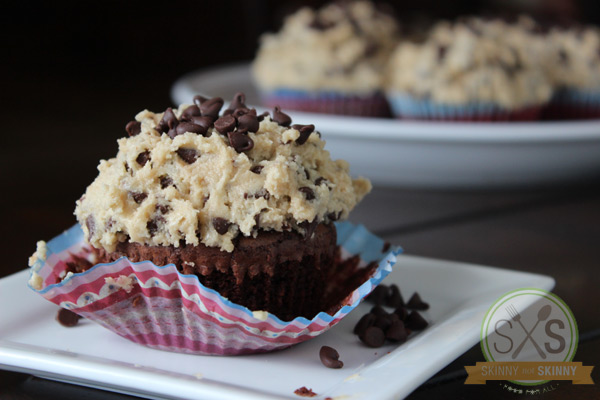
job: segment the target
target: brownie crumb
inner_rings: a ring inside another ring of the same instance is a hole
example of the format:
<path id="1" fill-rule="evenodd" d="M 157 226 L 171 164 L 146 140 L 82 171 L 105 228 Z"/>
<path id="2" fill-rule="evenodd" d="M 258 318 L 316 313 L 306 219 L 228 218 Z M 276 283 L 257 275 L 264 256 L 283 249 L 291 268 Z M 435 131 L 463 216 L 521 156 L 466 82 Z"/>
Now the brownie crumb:
<path id="1" fill-rule="evenodd" d="M 314 397 L 318 395 L 311 390 L 313 389 L 309 389 L 304 386 L 300 388 L 299 388 L 294 391 L 295 394 L 302 397 Z"/>

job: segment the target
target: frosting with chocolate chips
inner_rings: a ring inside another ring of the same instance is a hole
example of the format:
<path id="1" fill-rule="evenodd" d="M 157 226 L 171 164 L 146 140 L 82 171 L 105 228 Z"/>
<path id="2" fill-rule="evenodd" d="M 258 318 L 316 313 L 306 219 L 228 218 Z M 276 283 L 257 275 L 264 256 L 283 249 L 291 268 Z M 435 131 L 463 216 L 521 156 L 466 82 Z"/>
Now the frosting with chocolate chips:
<path id="1" fill-rule="evenodd" d="M 395 44 L 398 33 L 398 27 L 393 17 L 388 13 L 379 11 L 373 2 L 366 1 L 354 1 L 350 2 L 335 2 L 316 10 L 306 7 L 301 9 L 287 18 L 280 32 L 262 36 L 259 50 L 253 65 L 253 71 L 255 79 L 261 89 L 270 90 L 281 88 L 301 90 L 312 90 L 334 91 L 345 93 L 371 93 L 382 89 L 382 71 Z"/>
<path id="2" fill-rule="evenodd" d="M 309 237 L 319 222 L 328 223 L 339 218 L 343 219 L 371 188 L 369 181 L 362 178 L 351 180 L 348 163 L 342 160 L 332 161 L 313 125 L 293 125 L 290 117 L 278 108 L 259 117 L 255 110 L 245 105 L 243 94 L 237 93 L 228 109 L 219 115 L 224 101 L 220 98 L 206 99 L 197 95 L 193 105 L 186 105 L 158 114 L 146 110 L 139 113 L 134 122 L 127 124 L 127 136 L 118 140 L 119 150 L 115 158 L 100 161 L 98 176 L 77 203 L 75 213 L 89 242 L 95 247 L 112 252 L 120 242 L 131 242 L 155 246 L 179 246 L 183 243 L 193 245 L 202 244 L 229 252 L 233 251 L 236 236 L 255 236 L 259 230 L 284 232 L 290 229 Z"/>

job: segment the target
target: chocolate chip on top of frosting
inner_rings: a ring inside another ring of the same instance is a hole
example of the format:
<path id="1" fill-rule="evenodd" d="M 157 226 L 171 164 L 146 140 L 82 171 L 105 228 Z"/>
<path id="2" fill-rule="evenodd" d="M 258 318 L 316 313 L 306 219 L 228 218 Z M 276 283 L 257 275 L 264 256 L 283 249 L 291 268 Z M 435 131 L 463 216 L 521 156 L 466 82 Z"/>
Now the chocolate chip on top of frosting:
<path id="1" fill-rule="evenodd" d="M 227 109 L 220 113 L 224 103 L 221 98 L 207 99 L 196 95 L 193 105 L 185 105 L 157 114 L 146 110 L 141 112 L 126 127 L 127 136 L 118 140 L 119 148 L 117 157 L 100 161 L 98 176 L 77 203 L 75 213 L 89 242 L 95 247 L 114 252 L 117 243 L 126 241 L 158 246 L 189 244 L 202 244 L 230 252 L 234 249 L 234 240 L 238 235 L 255 236 L 259 230 L 274 231 L 294 230 L 309 237 L 318 223 L 346 218 L 351 210 L 371 188 L 369 181 L 362 178 L 351 180 L 347 162 L 340 160 L 333 161 L 313 125 L 292 125 L 291 118 L 277 107 L 272 113 L 257 114 L 256 110 L 245 105 L 244 94 L 238 93 Z"/>

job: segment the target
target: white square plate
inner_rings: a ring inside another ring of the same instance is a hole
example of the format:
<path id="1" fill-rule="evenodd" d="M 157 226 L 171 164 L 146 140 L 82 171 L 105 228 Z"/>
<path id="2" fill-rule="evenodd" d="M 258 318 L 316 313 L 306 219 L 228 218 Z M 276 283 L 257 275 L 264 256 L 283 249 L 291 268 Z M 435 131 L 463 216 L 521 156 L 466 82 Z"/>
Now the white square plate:
<path id="1" fill-rule="evenodd" d="M 316 338 L 282 351 L 267 354 L 231 357 L 216 357 L 179 354 L 150 349 L 130 342 L 89 321 L 83 320 L 74 328 L 65 328 L 55 321 L 56 307 L 26 287 L 29 271 L 23 271 L 0 280 L 0 368 L 30 373 L 42 377 L 118 392 L 158 399 L 299 399 L 293 391 L 304 386 L 319 395 L 313 398 L 394 399 L 405 397 L 430 377 L 479 341 L 481 324 L 486 311 L 499 296 L 513 289 L 533 287 L 549 290 L 555 286 L 552 277 L 488 267 L 404 255 L 400 255 L 393 271 L 383 282 L 388 285 L 396 283 L 407 300 L 416 290 L 431 307 L 424 315 L 431 324 L 426 330 L 413 336 L 400 346 L 390 344 L 376 349 L 365 347 L 352 332 L 354 325 L 372 306 L 365 302 L 332 329 Z M 335 370 L 324 367 L 319 360 L 319 348 L 326 344 L 337 349 L 345 367 Z"/>

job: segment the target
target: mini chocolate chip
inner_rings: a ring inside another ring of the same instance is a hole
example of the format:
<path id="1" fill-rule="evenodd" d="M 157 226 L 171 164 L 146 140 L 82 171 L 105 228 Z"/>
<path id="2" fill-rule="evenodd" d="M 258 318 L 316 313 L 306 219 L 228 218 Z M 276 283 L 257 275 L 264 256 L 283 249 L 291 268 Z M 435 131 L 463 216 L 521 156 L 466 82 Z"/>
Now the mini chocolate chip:
<path id="1" fill-rule="evenodd" d="M 306 200 L 310 201 L 311 200 L 315 199 L 315 195 L 313 190 L 311 188 L 307 187 L 300 187 L 298 190 L 303 193 L 304 193 Z"/>
<path id="2" fill-rule="evenodd" d="M 158 230 L 158 224 L 156 219 L 151 219 L 153 220 L 148 221 L 146 226 L 149 233 L 152 238 L 156 233 Z"/>
<path id="3" fill-rule="evenodd" d="M 397 320 L 390 325 L 385 332 L 386 339 L 396 342 L 405 342 L 408 336 L 408 332 L 403 322 L 399 320 Z"/>
<path id="4" fill-rule="evenodd" d="M 228 110 L 233 111 L 238 108 L 247 108 L 245 101 L 246 101 L 245 94 L 241 92 L 237 92 L 234 96 L 233 99 L 228 108 Z"/>
<path id="5" fill-rule="evenodd" d="M 412 311 L 408 316 L 405 322 L 405 325 L 407 329 L 419 331 L 424 329 L 428 326 L 428 322 L 424 319 L 418 311 Z"/>
<path id="6" fill-rule="evenodd" d="M 93 216 L 94 215 L 89 215 L 86 219 L 86 226 L 88 230 L 88 235 L 90 238 L 94 236 L 95 232 L 95 228 L 96 228 L 95 224 L 95 220 Z"/>
<path id="7" fill-rule="evenodd" d="M 383 307 L 379 305 L 375 305 L 375 306 L 371 308 L 370 313 L 371 313 L 378 317 L 378 316 L 387 315 L 387 313 Z"/>
<path id="8" fill-rule="evenodd" d="M 362 335 L 366 329 L 374 324 L 377 317 L 373 314 L 372 313 L 368 313 L 364 315 L 363 315 L 356 325 L 353 331 L 354 333 L 358 335 Z"/>
<path id="9" fill-rule="evenodd" d="M 183 133 L 189 132 L 202 135 L 206 132 L 205 128 L 199 125 L 189 122 L 183 122 L 179 123 L 175 130 L 175 136 L 185 134 Z M 170 137 L 173 138 L 175 137 L 170 135 L 171 131 L 170 129 L 169 134 Z"/>
<path id="10" fill-rule="evenodd" d="M 382 329 L 375 326 L 369 326 L 363 333 L 363 334 L 359 336 L 360 340 L 368 346 L 374 348 L 380 347 L 384 344 L 385 340 L 385 335 Z"/>
<path id="11" fill-rule="evenodd" d="M 155 129 L 160 133 L 164 133 L 167 132 L 171 129 L 175 128 L 179 122 L 171 107 L 169 107 L 164 113 L 162 118 Z"/>
<path id="12" fill-rule="evenodd" d="M 263 166 L 261 165 L 256 165 L 252 167 L 251 166 L 250 171 L 256 174 L 260 174 L 263 168 Z"/>
<path id="13" fill-rule="evenodd" d="M 165 205 L 157 204 L 155 208 L 162 214 L 165 214 L 169 212 L 170 211 L 170 207 L 167 205 Z"/>
<path id="14" fill-rule="evenodd" d="M 232 223 L 223 218 L 217 217 L 212 219 L 212 222 L 213 226 L 217 232 L 218 233 L 222 235 L 226 234 L 231 224 Z"/>
<path id="15" fill-rule="evenodd" d="M 196 95 L 195 97 L 194 95 L 193 101 L 196 106 L 200 108 L 201 104 L 207 100 L 208 99 L 201 95 Z"/>
<path id="16" fill-rule="evenodd" d="M 219 97 L 216 97 L 202 102 L 200 106 L 201 116 L 209 116 L 213 118 L 213 119 L 217 119 L 220 111 L 224 103 L 223 99 Z"/>
<path id="17" fill-rule="evenodd" d="M 129 193 L 137 204 L 141 204 L 148 196 L 146 193 L 138 192 L 134 192 L 130 191 Z"/>
<path id="18" fill-rule="evenodd" d="M 387 313 L 377 316 L 375 321 L 373 325 L 374 326 L 378 327 L 384 331 L 390 326 L 391 326 L 392 322 L 391 318 Z"/>
<path id="19" fill-rule="evenodd" d="M 388 295 L 389 289 L 386 285 L 382 284 L 380 284 L 371 292 L 367 298 L 367 300 L 372 302 L 376 305 L 381 305 L 384 303 L 385 299 Z"/>
<path id="20" fill-rule="evenodd" d="M 263 188 L 254 194 L 254 198 L 258 198 L 262 197 L 266 199 L 264 200 L 268 200 L 270 199 L 270 195 L 269 191 L 264 188 Z"/>
<path id="21" fill-rule="evenodd" d="M 171 185 L 173 185 L 173 179 L 166 175 L 164 175 L 159 178 L 160 180 L 160 185 L 162 189 L 164 189 Z"/>
<path id="22" fill-rule="evenodd" d="M 214 126 L 217 131 L 222 134 L 228 134 L 226 133 L 233 131 L 236 127 L 237 120 L 231 115 L 226 115 L 219 118 L 214 122 Z"/>
<path id="23" fill-rule="evenodd" d="M 214 120 L 212 117 L 206 116 L 193 116 L 191 120 L 192 123 L 198 125 L 204 129 L 203 136 L 213 124 Z"/>
<path id="24" fill-rule="evenodd" d="M 266 117 L 270 117 L 270 113 L 267 111 L 266 111 L 261 114 L 257 116 L 257 118 L 259 122 L 263 120 Z"/>
<path id="25" fill-rule="evenodd" d="M 395 311 L 394 309 L 394 314 L 398 315 L 399 319 L 405 322 L 409 314 L 409 311 L 404 307 L 398 307 Z"/>
<path id="26" fill-rule="evenodd" d="M 250 115 L 255 117 L 258 118 L 257 114 L 256 109 L 252 108 L 252 109 L 241 107 L 236 109 L 232 112 L 232 114 L 237 120 L 238 118 L 244 115 Z"/>
<path id="27" fill-rule="evenodd" d="M 62 325 L 66 327 L 73 327 L 77 325 L 79 320 L 81 317 L 77 314 L 70 310 L 64 308 L 60 308 L 57 313 L 56 320 Z"/>
<path id="28" fill-rule="evenodd" d="M 339 219 L 341 215 L 341 211 L 337 213 L 333 212 L 326 214 L 330 221 L 335 221 L 339 220 Z"/>
<path id="29" fill-rule="evenodd" d="M 272 120 L 282 126 L 286 126 L 286 127 L 290 125 L 292 121 L 290 117 L 286 114 L 282 112 L 279 106 L 275 106 L 273 110 L 273 115 Z"/>
<path id="30" fill-rule="evenodd" d="M 317 30 L 322 31 L 332 28 L 336 24 L 334 22 L 328 21 L 322 21 L 319 17 L 315 17 L 309 24 L 308 26 L 313 29 Z"/>
<path id="31" fill-rule="evenodd" d="M 447 46 L 441 45 L 439 46 L 438 47 L 438 61 L 442 61 L 445 57 L 447 52 Z"/>
<path id="32" fill-rule="evenodd" d="M 323 365 L 329 368 L 338 369 L 343 367 L 343 362 L 339 360 L 339 353 L 334 348 L 327 346 L 322 346 L 319 352 L 319 356 L 321 361 Z"/>
<path id="33" fill-rule="evenodd" d="M 559 60 L 561 64 L 566 65 L 569 61 L 569 57 L 565 50 L 564 49 L 560 49 L 558 53 L 559 57 Z"/>
<path id="34" fill-rule="evenodd" d="M 383 246 L 382 249 L 382 253 L 387 253 L 385 252 L 389 251 L 390 247 L 391 247 L 391 243 L 387 241 L 386 241 Z"/>
<path id="35" fill-rule="evenodd" d="M 389 291 L 388 295 L 385 300 L 387 306 L 395 308 L 397 308 L 404 305 L 404 301 L 397 285 L 393 284 L 392 284 Z"/>
<path id="36" fill-rule="evenodd" d="M 429 304 L 422 301 L 421 297 L 420 296 L 416 291 L 406 304 L 406 307 L 410 309 L 419 310 L 425 310 L 429 309 Z"/>
<path id="37" fill-rule="evenodd" d="M 259 122 L 257 116 L 249 113 L 247 114 L 241 115 L 238 119 L 238 123 L 240 128 L 244 128 L 248 130 L 248 132 L 257 132 L 259 128 Z"/>
<path id="38" fill-rule="evenodd" d="M 376 42 L 372 41 L 368 41 L 365 46 L 364 49 L 364 57 L 370 58 L 376 54 L 379 51 L 380 47 Z"/>
<path id="39" fill-rule="evenodd" d="M 318 221 L 316 217 L 311 222 L 305 221 L 298 225 L 300 225 L 303 229 L 304 227 L 305 233 L 304 240 L 306 240 L 310 239 L 313 235 L 319 222 Z"/>
<path id="40" fill-rule="evenodd" d="M 148 151 L 144 151 L 137 156 L 136 161 L 140 166 L 144 166 L 150 159 L 150 152 Z"/>
<path id="41" fill-rule="evenodd" d="M 303 166 L 304 173 L 307 180 L 310 180 L 310 175 L 309 171 L 305 168 Z"/>
<path id="42" fill-rule="evenodd" d="M 125 129 L 129 136 L 135 136 L 141 133 L 141 123 L 137 121 L 131 121 L 126 125 Z"/>
<path id="43" fill-rule="evenodd" d="M 323 178 L 324 177 L 320 177 L 315 180 L 315 184 L 316 186 L 320 186 L 322 184 L 327 182 L 327 179 Z"/>
<path id="44" fill-rule="evenodd" d="M 197 159 L 198 158 L 198 154 L 197 150 L 193 149 L 185 148 L 179 148 L 176 152 L 182 160 L 189 164 L 190 164 L 194 163 Z"/>
<path id="45" fill-rule="evenodd" d="M 300 145 L 304 144 L 308 139 L 310 135 L 314 130 L 315 129 L 314 125 L 310 124 L 311 125 L 304 125 L 294 124 L 296 125 L 292 125 L 292 128 L 299 131 L 300 133 L 299 137 L 297 138 L 295 142 Z"/>
<path id="46" fill-rule="evenodd" d="M 200 116 L 201 114 L 199 107 L 196 105 L 191 105 L 182 112 L 180 119 L 186 121 L 190 121 L 192 117 L 196 116 Z"/>
<path id="47" fill-rule="evenodd" d="M 253 140 L 247 135 L 242 132 L 238 131 L 234 131 L 227 134 L 229 139 L 230 145 L 239 153 L 251 150 L 254 146 Z"/>

